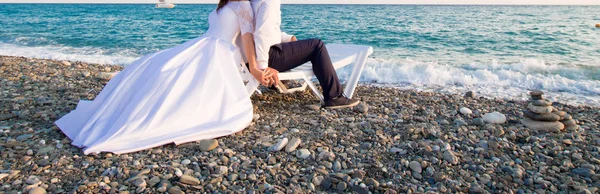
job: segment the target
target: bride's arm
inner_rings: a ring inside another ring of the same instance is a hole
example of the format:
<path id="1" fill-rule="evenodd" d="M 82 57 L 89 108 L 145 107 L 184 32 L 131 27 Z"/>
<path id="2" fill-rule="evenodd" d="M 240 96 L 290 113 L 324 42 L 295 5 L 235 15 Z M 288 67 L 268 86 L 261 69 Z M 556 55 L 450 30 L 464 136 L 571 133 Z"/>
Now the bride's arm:
<path id="1" fill-rule="evenodd" d="M 246 33 L 240 38 L 242 38 L 242 42 L 244 53 L 248 61 L 249 65 L 249 69 L 251 73 L 261 84 L 266 85 L 267 85 L 267 76 L 263 71 L 259 69 L 256 61 L 256 57 L 254 41 L 252 33 Z"/>
<path id="2" fill-rule="evenodd" d="M 254 17 L 252 9 L 249 2 L 245 3 L 242 3 L 236 12 L 240 28 L 243 50 L 249 64 L 249 69 L 251 73 L 261 84 L 266 85 L 269 83 L 267 81 L 269 77 L 271 75 L 259 69 L 257 64 L 256 57 L 255 47 L 253 34 L 254 32 Z"/>

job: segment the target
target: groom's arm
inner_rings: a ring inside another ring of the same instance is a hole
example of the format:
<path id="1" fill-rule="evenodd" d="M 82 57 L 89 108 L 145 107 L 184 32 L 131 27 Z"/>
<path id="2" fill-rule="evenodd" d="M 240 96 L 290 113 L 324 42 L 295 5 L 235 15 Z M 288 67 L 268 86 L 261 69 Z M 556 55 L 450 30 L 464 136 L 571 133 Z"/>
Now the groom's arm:
<path id="1" fill-rule="evenodd" d="M 290 35 L 284 32 L 281 32 L 281 42 L 283 43 L 296 41 L 297 40 L 295 36 L 294 35 Z"/>
<path id="2" fill-rule="evenodd" d="M 255 28 L 254 37 L 256 54 L 256 58 L 258 65 L 258 69 L 265 69 L 268 67 L 269 51 L 273 43 L 270 40 L 269 34 L 273 34 L 273 31 L 278 31 L 276 26 L 275 20 L 268 18 L 275 17 L 281 17 L 276 15 L 275 15 L 271 9 L 279 9 L 265 2 L 260 4 L 258 8 L 253 8 L 258 10 L 255 16 Z"/>

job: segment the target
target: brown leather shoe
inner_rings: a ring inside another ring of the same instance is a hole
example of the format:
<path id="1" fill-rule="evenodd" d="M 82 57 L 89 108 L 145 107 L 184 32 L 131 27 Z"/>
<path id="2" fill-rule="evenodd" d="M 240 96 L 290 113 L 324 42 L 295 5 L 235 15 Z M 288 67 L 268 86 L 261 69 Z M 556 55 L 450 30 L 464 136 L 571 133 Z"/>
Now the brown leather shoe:
<path id="1" fill-rule="evenodd" d="M 344 108 L 353 107 L 359 104 L 361 102 L 358 100 L 350 99 L 344 96 L 341 96 L 325 102 L 324 107 L 324 108 L 331 109 L 335 109 Z"/>

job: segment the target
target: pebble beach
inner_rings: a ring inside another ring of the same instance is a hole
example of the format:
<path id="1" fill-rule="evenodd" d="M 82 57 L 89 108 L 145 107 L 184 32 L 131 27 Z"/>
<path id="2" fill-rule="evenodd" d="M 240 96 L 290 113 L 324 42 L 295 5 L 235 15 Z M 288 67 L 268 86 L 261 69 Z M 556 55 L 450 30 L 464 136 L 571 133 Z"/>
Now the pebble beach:
<path id="1" fill-rule="evenodd" d="M 52 123 L 76 107 L 78 100 L 93 100 L 113 73 L 121 70 L 123 66 L 5 56 L 0 57 L 0 193 L 265 193 L 526 193 L 599 193 L 600 184 L 600 145 L 600 107 L 567 105 L 560 102 L 552 102 L 552 106 L 569 114 L 579 127 L 571 130 L 556 131 L 534 130 L 526 127 L 521 123 L 528 106 L 528 101 L 509 100 L 474 94 L 447 94 L 415 91 L 360 84 L 354 96 L 364 102 L 353 109 L 328 110 L 319 108 L 318 101 L 309 90 L 293 94 L 281 94 L 271 91 L 252 96 L 255 112 L 254 121 L 248 128 L 231 136 L 177 145 L 171 144 L 129 154 L 104 153 L 96 155 L 84 155 L 81 149 L 70 145 L 70 140 Z M 483 114 L 497 112 L 505 116 L 505 122 L 494 124 L 483 121 Z"/>

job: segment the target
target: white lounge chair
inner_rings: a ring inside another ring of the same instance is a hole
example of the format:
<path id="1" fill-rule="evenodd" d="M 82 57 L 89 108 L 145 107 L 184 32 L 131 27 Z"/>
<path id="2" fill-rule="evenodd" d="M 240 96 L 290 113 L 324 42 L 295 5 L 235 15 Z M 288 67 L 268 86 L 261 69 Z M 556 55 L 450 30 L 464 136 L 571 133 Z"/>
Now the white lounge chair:
<path id="1" fill-rule="evenodd" d="M 373 53 L 373 48 L 369 46 L 342 44 L 327 44 L 326 46 L 334 66 L 336 70 L 350 64 L 354 64 L 352 72 L 350 76 L 345 83 L 344 93 L 348 98 L 352 98 L 361 74 L 363 70 L 369 55 Z M 280 84 L 279 91 L 283 93 L 288 93 L 305 90 L 307 86 L 311 89 L 315 96 L 319 97 L 321 103 L 324 103 L 324 99 L 322 94 L 310 80 L 311 77 L 315 75 L 312 69 L 312 64 L 309 62 L 289 71 L 284 72 L 280 72 L 279 76 L 280 80 L 304 80 L 302 87 L 292 88 L 286 88 Z M 261 92 L 257 90 L 259 84 L 249 72 L 245 65 L 241 65 L 241 71 L 244 81 L 247 82 L 246 86 L 247 90 L 251 95 L 256 91 Z"/>

